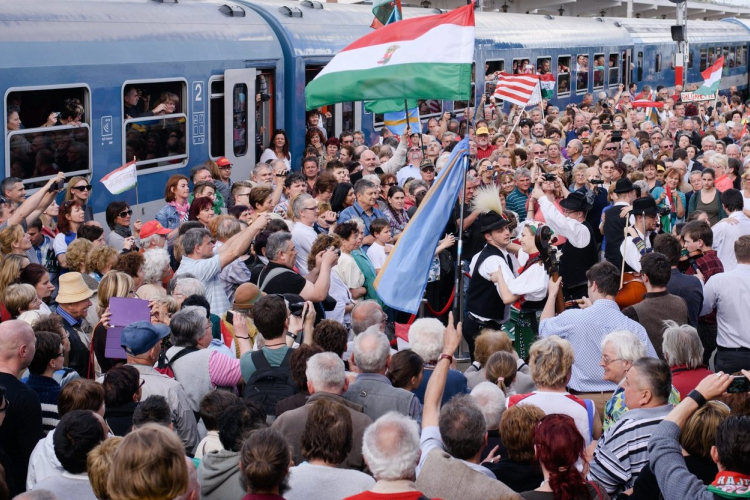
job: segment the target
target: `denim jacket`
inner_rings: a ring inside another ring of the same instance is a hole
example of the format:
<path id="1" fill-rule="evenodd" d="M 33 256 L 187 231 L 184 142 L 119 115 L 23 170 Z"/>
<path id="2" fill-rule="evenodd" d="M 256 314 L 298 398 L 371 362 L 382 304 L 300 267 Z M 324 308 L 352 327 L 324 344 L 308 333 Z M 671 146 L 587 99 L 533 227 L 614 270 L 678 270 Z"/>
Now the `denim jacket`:
<path id="1" fill-rule="evenodd" d="M 168 229 L 174 229 L 178 228 L 181 222 L 180 217 L 175 207 L 171 205 L 165 205 L 156 213 L 155 219 L 164 227 Z"/>

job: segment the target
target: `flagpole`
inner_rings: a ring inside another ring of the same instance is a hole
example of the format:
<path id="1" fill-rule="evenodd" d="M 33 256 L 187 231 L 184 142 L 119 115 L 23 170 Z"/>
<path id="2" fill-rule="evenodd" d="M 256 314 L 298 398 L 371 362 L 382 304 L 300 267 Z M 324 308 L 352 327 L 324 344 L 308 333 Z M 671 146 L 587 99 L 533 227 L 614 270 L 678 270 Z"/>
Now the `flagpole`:
<path id="1" fill-rule="evenodd" d="M 454 320 L 458 321 L 462 321 L 463 315 L 463 304 L 462 300 L 463 294 L 463 281 L 462 277 L 463 273 L 461 258 L 462 258 L 463 246 L 464 216 L 464 209 L 466 201 L 467 178 L 469 167 L 469 157 L 468 154 L 463 157 L 463 191 L 460 202 L 459 229 L 457 251 L 457 259 L 455 264 L 454 297 L 453 306 Z"/>
<path id="2" fill-rule="evenodd" d="M 135 173 L 136 182 L 135 187 L 136 204 L 136 208 L 135 212 L 136 214 L 136 218 L 137 220 L 139 215 L 138 212 L 138 207 L 139 203 L 138 196 L 138 183 L 137 176 L 138 178 L 137 169 L 137 160 L 136 156 L 134 156 L 134 160 L 136 168 Z"/>
<path id="3" fill-rule="evenodd" d="M 522 114 L 525 109 L 525 106 L 518 115 L 518 117 L 511 130 L 506 138 L 503 148 L 504 150 L 507 146 L 507 144 L 509 140 L 510 135 L 511 135 L 520 122 Z"/>

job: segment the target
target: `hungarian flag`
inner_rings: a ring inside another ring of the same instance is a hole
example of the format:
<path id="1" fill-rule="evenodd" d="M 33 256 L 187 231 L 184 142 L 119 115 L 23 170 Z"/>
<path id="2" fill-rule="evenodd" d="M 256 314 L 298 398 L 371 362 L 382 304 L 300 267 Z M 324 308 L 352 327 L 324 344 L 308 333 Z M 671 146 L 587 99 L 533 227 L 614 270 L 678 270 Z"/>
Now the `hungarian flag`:
<path id="1" fill-rule="evenodd" d="M 401 0 L 374 0 L 372 11 L 375 18 L 371 24 L 371 28 L 378 29 L 386 25 L 402 20 L 402 11 Z"/>
<path id="2" fill-rule="evenodd" d="M 101 179 L 102 183 L 111 194 L 119 194 L 127 190 L 131 189 L 137 185 L 137 178 L 136 161 L 133 160 L 112 171 Z"/>
<path id="3" fill-rule="evenodd" d="M 387 99 L 413 99 L 468 100 L 471 96 L 471 69 L 474 56 L 475 29 L 473 3 L 447 13 L 404 20 L 383 27 L 353 42 L 334 57 L 305 89 L 306 106 L 308 110 L 329 104 L 340 102 Z"/>
<path id="4" fill-rule="evenodd" d="M 709 95 L 714 94 L 718 91 L 720 83 L 724 60 L 724 56 L 718 58 L 715 64 L 703 71 L 701 74 L 704 79 L 704 83 L 699 89 L 695 91 L 696 94 L 705 95 Z"/>
<path id="5" fill-rule="evenodd" d="M 631 102 L 632 107 L 637 108 L 663 108 L 665 102 L 660 102 L 652 101 L 644 99 L 640 99 Z"/>
<path id="6" fill-rule="evenodd" d="M 493 97 L 517 104 L 523 106 L 533 105 L 541 102 L 542 98 L 540 90 L 540 84 L 539 75 L 511 75 L 504 73 L 500 73 Z"/>
<path id="7" fill-rule="evenodd" d="M 539 75 L 539 79 L 541 91 L 542 98 L 547 100 L 552 99 L 554 95 L 555 83 L 555 75 L 548 73 L 547 74 Z"/>

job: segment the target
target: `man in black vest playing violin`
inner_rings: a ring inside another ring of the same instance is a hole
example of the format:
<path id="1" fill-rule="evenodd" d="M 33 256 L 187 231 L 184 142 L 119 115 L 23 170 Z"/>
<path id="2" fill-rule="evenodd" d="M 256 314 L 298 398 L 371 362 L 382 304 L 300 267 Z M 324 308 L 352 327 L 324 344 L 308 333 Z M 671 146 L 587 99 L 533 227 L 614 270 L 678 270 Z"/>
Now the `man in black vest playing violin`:
<path id="1" fill-rule="evenodd" d="M 579 299 L 587 295 L 587 283 L 586 273 L 592 266 L 598 262 L 598 247 L 593 229 L 586 219 L 587 212 L 592 208 L 593 202 L 588 200 L 585 194 L 580 191 L 573 192 L 560 202 L 562 213 L 544 193 L 541 188 L 541 183 L 537 182 L 531 196 L 537 200 L 547 225 L 559 236 L 565 237 L 566 241 L 562 246 L 562 255 L 559 265 L 564 297 L 566 301 Z"/>
<path id="2" fill-rule="evenodd" d="M 629 211 L 623 215 L 624 208 L 629 208 L 632 204 L 636 197 L 636 192 L 632 183 L 627 177 L 616 180 L 615 188 L 613 192 L 614 205 L 603 212 L 603 228 L 602 232 L 606 242 L 604 253 L 605 260 L 609 261 L 619 269 L 621 269 L 623 259 L 620 247 L 625 238 L 625 230 L 627 219 L 630 216 Z M 633 272 L 632 268 L 626 265 L 626 272 Z"/>
<path id="3" fill-rule="evenodd" d="M 503 267 L 509 268 L 515 275 L 519 266 L 513 255 L 506 250 L 511 241 L 509 226 L 509 221 L 505 215 L 501 215 L 492 210 L 481 215 L 480 220 L 480 229 L 485 238 L 486 244 L 482 251 L 475 255 L 470 264 L 470 272 L 471 276 L 467 296 L 467 312 L 463 329 L 463 335 L 467 342 L 472 360 L 474 359 L 474 340 L 483 328 L 489 328 L 497 330 L 502 329 L 502 325 L 508 322 L 510 318 L 510 305 L 505 305 L 501 297 L 496 284 L 492 280 L 491 275 Z"/>

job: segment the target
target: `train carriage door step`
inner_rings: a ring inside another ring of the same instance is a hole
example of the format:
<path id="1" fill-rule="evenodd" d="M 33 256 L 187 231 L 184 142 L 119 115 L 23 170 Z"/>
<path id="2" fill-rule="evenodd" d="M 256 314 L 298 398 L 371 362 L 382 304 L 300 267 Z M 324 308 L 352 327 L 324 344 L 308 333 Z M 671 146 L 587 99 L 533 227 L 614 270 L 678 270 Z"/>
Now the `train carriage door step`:
<path id="1" fill-rule="evenodd" d="M 236 180 L 248 179 L 255 163 L 256 122 L 255 118 L 256 94 L 255 84 L 256 76 L 256 68 L 225 70 L 224 89 L 224 142 L 224 156 L 228 158 L 233 165 L 232 177 Z"/>

